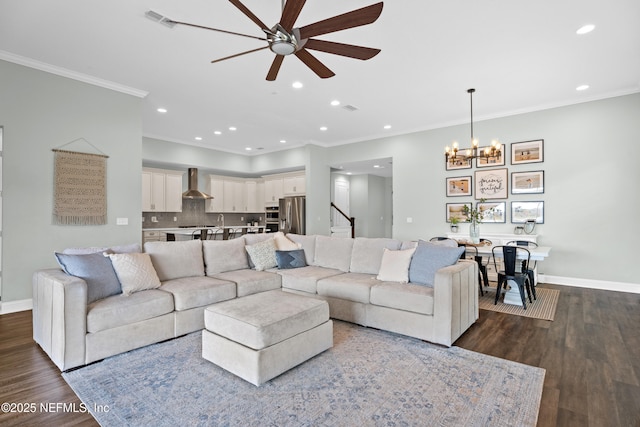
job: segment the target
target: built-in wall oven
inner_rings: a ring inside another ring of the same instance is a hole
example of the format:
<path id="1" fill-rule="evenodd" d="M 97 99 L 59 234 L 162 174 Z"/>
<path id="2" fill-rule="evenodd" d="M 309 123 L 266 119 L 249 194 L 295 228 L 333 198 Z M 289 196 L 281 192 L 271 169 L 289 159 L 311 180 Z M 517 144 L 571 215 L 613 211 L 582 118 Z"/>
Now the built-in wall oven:
<path id="1" fill-rule="evenodd" d="M 268 205 L 265 209 L 266 215 L 266 232 L 275 232 L 279 231 L 279 207 L 277 206 L 272 207 Z"/>

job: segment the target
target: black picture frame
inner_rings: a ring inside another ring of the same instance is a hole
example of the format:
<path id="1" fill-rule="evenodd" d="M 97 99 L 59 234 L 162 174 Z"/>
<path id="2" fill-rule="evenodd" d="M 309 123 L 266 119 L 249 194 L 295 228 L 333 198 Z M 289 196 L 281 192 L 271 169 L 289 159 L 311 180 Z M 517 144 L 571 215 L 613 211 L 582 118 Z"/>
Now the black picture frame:
<path id="1" fill-rule="evenodd" d="M 544 201 L 511 201 L 511 223 L 518 224 L 523 224 L 530 220 L 535 220 L 536 224 L 544 224 Z"/>
<path id="2" fill-rule="evenodd" d="M 537 140 L 533 140 L 520 142 L 511 143 L 511 164 L 513 165 L 544 162 L 544 141 L 542 138 Z"/>
<path id="3" fill-rule="evenodd" d="M 446 177 L 446 197 L 455 197 L 472 196 L 472 176 L 460 176 L 458 177 Z"/>
<path id="4" fill-rule="evenodd" d="M 540 194 L 544 193 L 544 188 L 545 184 L 544 179 L 544 170 L 536 170 L 538 171 L 514 172 L 511 173 L 511 194 Z"/>

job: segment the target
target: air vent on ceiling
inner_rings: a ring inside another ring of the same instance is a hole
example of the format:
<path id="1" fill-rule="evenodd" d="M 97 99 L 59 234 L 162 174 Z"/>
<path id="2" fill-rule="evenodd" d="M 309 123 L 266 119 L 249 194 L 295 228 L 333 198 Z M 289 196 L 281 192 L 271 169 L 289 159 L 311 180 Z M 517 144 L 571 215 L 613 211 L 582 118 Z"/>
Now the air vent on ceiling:
<path id="1" fill-rule="evenodd" d="M 168 18 L 158 13 L 151 10 L 148 10 L 150 11 L 145 12 L 145 16 L 155 22 L 157 22 L 170 28 L 172 28 L 175 26 L 175 22 L 172 21 Z"/>
<path id="2" fill-rule="evenodd" d="M 352 105 L 344 105 L 342 108 L 346 110 L 351 112 L 359 110 L 358 109 L 358 108 Z"/>

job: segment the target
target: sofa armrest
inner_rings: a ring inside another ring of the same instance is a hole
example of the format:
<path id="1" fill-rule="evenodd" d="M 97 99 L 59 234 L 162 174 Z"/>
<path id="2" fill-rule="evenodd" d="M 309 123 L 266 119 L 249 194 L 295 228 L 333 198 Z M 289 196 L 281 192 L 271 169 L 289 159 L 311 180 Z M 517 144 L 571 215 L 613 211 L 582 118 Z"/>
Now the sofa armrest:
<path id="1" fill-rule="evenodd" d="M 33 276 L 33 338 L 41 347 L 58 367 L 62 371 L 85 364 L 85 346 L 87 303 L 87 285 L 85 281 L 77 277 L 68 275 L 59 269 L 48 269 L 36 271 Z"/>
<path id="2" fill-rule="evenodd" d="M 436 272 L 434 284 L 434 342 L 449 346 L 469 328 L 479 318 L 478 297 L 478 266 L 476 262 L 471 260 L 460 260 L 456 264 L 441 269 Z"/>

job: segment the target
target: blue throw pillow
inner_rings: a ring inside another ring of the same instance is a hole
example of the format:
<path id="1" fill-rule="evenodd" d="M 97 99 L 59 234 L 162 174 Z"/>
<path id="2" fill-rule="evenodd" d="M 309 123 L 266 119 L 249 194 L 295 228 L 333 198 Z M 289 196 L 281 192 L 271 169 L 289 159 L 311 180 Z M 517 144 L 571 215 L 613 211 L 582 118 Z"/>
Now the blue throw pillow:
<path id="1" fill-rule="evenodd" d="M 294 250 L 286 251 L 276 250 L 276 257 L 277 265 L 279 269 L 290 269 L 303 267 L 307 266 L 304 250 L 299 248 L 298 250 Z"/>
<path id="2" fill-rule="evenodd" d="M 95 253 L 76 255 L 59 253 L 55 253 L 56 258 L 61 267 L 67 274 L 81 278 L 87 282 L 87 304 L 122 292 L 120 283 L 113 267 L 110 259 L 104 256 L 102 252 Z"/>
<path id="3" fill-rule="evenodd" d="M 465 251 L 465 247 L 449 247 L 441 245 L 435 245 L 428 242 L 420 241 L 412 258 L 409 270 L 409 281 L 412 283 L 433 286 L 436 272 L 441 268 L 455 264 Z"/>

